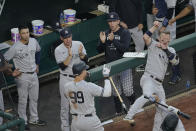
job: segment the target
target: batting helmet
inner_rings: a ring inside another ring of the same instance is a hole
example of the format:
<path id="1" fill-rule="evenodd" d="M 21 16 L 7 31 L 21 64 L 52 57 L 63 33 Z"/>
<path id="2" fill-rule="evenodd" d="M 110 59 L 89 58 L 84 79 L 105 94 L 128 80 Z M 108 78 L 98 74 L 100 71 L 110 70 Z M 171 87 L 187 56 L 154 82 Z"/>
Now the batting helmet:
<path id="1" fill-rule="evenodd" d="M 173 113 L 169 113 L 165 118 L 161 126 L 162 130 L 165 131 L 175 131 L 176 127 L 178 123 L 179 119 L 177 115 Z"/>
<path id="2" fill-rule="evenodd" d="M 87 69 L 88 69 L 89 66 L 85 64 L 86 63 L 82 61 L 78 63 L 75 63 L 72 68 L 73 74 L 76 76 L 81 74 L 82 72 L 83 71 Z"/>

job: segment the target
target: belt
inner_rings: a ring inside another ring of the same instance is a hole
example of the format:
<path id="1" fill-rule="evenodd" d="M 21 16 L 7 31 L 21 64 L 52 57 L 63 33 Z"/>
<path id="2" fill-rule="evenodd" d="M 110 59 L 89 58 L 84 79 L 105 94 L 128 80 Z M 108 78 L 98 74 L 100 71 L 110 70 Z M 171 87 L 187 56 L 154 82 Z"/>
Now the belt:
<path id="1" fill-rule="evenodd" d="M 75 78 L 74 75 L 64 74 L 60 73 L 64 76 L 66 76 L 70 77 Z"/>
<path id="2" fill-rule="evenodd" d="M 28 74 L 34 74 L 36 72 L 23 72 L 21 73 Z"/>
<path id="3" fill-rule="evenodd" d="M 83 116 L 87 117 L 92 117 L 94 115 L 90 114 L 87 114 Z M 78 116 L 78 114 L 70 114 L 74 116 Z"/>
<path id="4" fill-rule="evenodd" d="M 163 22 L 163 21 L 165 17 L 161 18 L 155 18 L 156 21 Z"/>
<path id="5" fill-rule="evenodd" d="M 163 81 L 152 75 L 149 76 L 160 83 L 163 83 Z"/>

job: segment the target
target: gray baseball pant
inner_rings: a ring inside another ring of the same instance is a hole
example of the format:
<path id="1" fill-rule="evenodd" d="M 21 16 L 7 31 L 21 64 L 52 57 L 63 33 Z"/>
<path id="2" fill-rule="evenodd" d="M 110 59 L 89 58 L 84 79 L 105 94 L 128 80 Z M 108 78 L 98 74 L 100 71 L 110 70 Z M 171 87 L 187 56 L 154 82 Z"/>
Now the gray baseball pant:
<path id="1" fill-rule="evenodd" d="M 138 27 L 133 27 L 135 28 L 129 29 L 129 31 L 133 40 L 135 44 L 135 50 L 138 52 L 140 52 L 144 50 L 145 42 L 144 44 L 143 35 L 143 31 L 138 29 Z"/>
<path id="2" fill-rule="evenodd" d="M 64 85 L 68 82 L 73 80 L 73 78 L 67 76 L 63 76 L 61 73 L 60 76 L 59 87 L 61 99 L 61 108 L 60 112 L 61 124 L 61 130 L 64 131 L 70 131 L 70 127 L 69 118 L 70 117 L 69 114 L 70 107 L 69 106 L 69 102 L 68 100 L 63 93 L 64 91 L 63 92 Z"/>
<path id="3" fill-rule="evenodd" d="M 25 120 L 25 124 L 27 124 L 27 118 L 26 111 L 28 96 L 29 98 L 29 102 L 30 120 L 28 121 L 35 121 L 39 119 L 38 116 L 37 106 L 39 91 L 39 85 L 38 78 L 36 73 L 32 74 L 27 74 L 23 73 L 17 78 L 15 78 L 16 83 L 19 97 L 18 100 L 18 111 L 19 117 L 23 118 Z"/>
<path id="4" fill-rule="evenodd" d="M 73 116 L 72 118 L 71 131 L 104 131 L 104 129 L 102 125 L 101 126 L 101 121 L 99 119 L 96 114 L 92 114 L 94 115 L 90 117 L 86 117 L 83 115 Z"/>
<path id="5" fill-rule="evenodd" d="M 140 85 L 141 85 L 143 91 L 143 95 L 138 98 L 134 103 L 129 110 L 127 115 L 126 118 L 133 119 L 134 116 L 137 112 L 139 110 L 143 107 L 146 102 L 148 102 L 148 99 L 144 98 L 144 96 L 152 96 L 152 94 L 156 94 L 159 98 L 161 101 L 165 102 L 165 93 L 163 88 L 162 83 L 159 82 L 150 77 L 150 74 L 146 73 L 145 72 L 140 81 Z M 156 112 L 156 115 L 160 116 L 159 113 L 161 112 Z M 156 119 L 160 119 L 162 118 L 158 118 Z"/>

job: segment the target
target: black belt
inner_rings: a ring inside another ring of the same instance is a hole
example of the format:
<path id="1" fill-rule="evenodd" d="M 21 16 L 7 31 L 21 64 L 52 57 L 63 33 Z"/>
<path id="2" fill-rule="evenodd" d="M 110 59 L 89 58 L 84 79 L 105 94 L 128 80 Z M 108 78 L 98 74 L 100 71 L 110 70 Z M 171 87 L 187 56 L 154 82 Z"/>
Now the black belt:
<path id="1" fill-rule="evenodd" d="M 62 74 L 62 75 L 70 77 L 75 78 L 74 75 L 64 74 Z"/>
<path id="2" fill-rule="evenodd" d="M 159 79 L 152 75 L 149 76 L 160 83 L 164 82 L 163 81 Z"/>
<path id="3" fill-rule="evenodd" d="M 87 114 L 83 116 L 87 117 L 92 117 L 94 115 L 90 114 Z M 78 114 L 71 114 L 74 116 L 78 116 Z"/>
<path id="4" fill-rule="evenodd" d="M 28 74 L 34 74 L 36 72 L 23 72 L 21 73 Z"/>

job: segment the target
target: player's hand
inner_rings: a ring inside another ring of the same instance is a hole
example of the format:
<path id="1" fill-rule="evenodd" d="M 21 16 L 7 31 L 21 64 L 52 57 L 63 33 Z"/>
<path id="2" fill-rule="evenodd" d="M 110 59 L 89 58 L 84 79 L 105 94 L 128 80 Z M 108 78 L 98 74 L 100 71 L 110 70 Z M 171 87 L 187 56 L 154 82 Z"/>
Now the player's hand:
<path id="1" fill-rule="evenodd" d="M 103 67 L 102 73 L 104 77 L 109 77 L 110 72 L 111 68 L 111 66 L 104 64 Z"/>
<path id="2" fill-rule="evenodd" d="M 109 35 L 108 33 L 108 39 L 111 41 L 113 41 L 114 37 L 114 35 L 112 31 Z"/>
<path id="3" fill-rule="evenodd" d="M 149 99 L 150 102 L 155 103 L 156 102 L 156 98 L 154 96 L 150 96 Z"/>
<path id="4" fill-rule="evenodd" d="M 160 30 L 159 29 L 160 33 L 161 33 L 165 31 L 166 27 L 162 26 Z"/>
<path id="5" fill-rule="evenodd" d="M 82 54 L 83 48 L 82 44 L 81 44 L 78 51 L 79 54 Z"/>
<path id="6" fill-rule="evenodd" d="M 155 15 L 158 13 L 158 8 L 152 8 L 152 14 Z"/>
<path id="7" fill-rule="evenodd" d="M 100 39 L 102 43 L 105 43 L 106 39 L 106 35 L 105 32 L 100 32 Z"/>
<path id="8" fill-rule="evenodd" d="M 143 29 L 143 24 L 139 24 L 138 27 L 138 29 L 139 31 Z"/>
<path id="9" fill-rule="evenodd" d="M 38 75 L 39 71 L 39 65 L 36 65 L 36 72 Z"/>
<path id="10" fill-rule="evenodd" d="M 120 20 L 120 24 L 123 28 L 128 29 L 128 28 L 127 24 L 121 21 Z"/>
<path id="11" fill-rule="evenodd" d="M 154 21 L 154 23 L 153 23 L 156 28 L 159 28 L 160 26 L 160 22 L 158 21 Z"/>
<path id="12" fill-rule="evenodd" d="M 176 108 L 172 106 L 168 106 L 168 110 L 171 112 L 172 112 L 176 114 L 178 113 L 179 109 Z"/>
<path id="13" fill-rule="evenodd" d="M 18 77 L 23 73 L 18 70 L 20 69 L 15 69 L 12 74 L 13 77 Z"/>
<path id="14" fill-rule="evenodd" d="M 177 21 L 175 20 L 177 19 L 173 18 L 169 20 L 169 25 L 171 25 L 175 22 Z"/>
<path id="15" fill-rule="evenodd" d="M 159 102 L 160 100 L 158 96 L 154 94 L 152 96 L 154 97 L 156 102 Z"/>
<path id="16" fill-rule="evenodd" d="M 68 52 L 69 56 L 73 56 L 72 55 L 71 47 L 68 47 Z"/>

